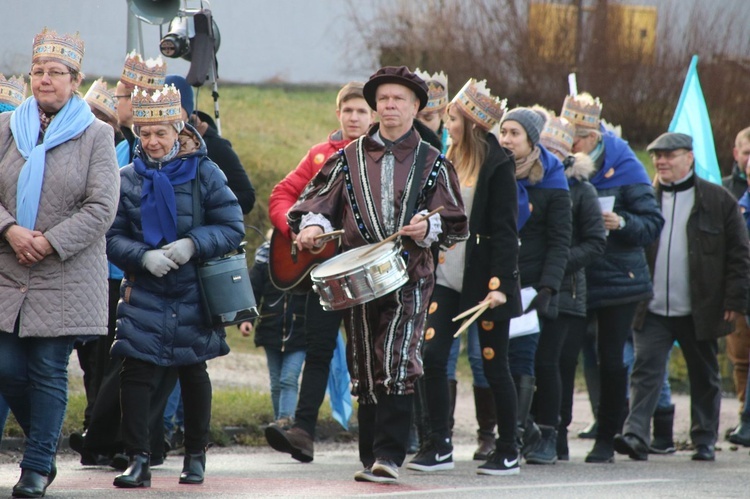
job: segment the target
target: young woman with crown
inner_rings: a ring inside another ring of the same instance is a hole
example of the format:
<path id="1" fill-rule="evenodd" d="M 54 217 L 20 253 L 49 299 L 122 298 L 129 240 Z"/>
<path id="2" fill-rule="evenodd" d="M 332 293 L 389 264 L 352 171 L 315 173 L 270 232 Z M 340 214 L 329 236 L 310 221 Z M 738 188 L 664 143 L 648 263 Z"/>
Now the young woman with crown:
<path id="1" fill-rule="evenodd" d="M 516 395 L 509 369 L 507 354 L 510 319 L 520 314 L 521 309 L 517 267 L 518 239 L 516 225 L 517 204 L 513 160 L 489 131 L 502 117 L 505 104 L 491 95 L 483 83 L 470 79 L 448 107 L 447 129 L 452 141 L 447 155 L 456 168 L 469 221 L 470 238 L 441 253 L 436 273 L 436 285 L 432 296 L 425 328 L 424 361 L 426 394 L 431 430 L 430 440 L 406 467 L 420 471 L 434 471 L 454 468 L 449 420 L 449 395 L 447 364 L 454 336 L 460 324 L 452 322 L 451 318 L 483 301 L 488 303 L 487 310 L 479 316 L 479 339 L 482 349 L 484 371 L 494 397 L 499 433 L 495 450 L 476 472 L 491 475 L 506 475 L 519 473 L 519 458 L 516 440 Z"/>

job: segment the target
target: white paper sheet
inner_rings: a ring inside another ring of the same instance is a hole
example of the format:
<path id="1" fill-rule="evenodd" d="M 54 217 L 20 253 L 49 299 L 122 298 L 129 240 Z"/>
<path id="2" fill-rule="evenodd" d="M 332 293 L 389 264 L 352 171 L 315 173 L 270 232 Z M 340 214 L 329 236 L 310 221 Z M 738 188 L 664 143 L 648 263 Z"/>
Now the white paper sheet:
<path id="1" fill-rule="evenodd" d="M 528 313 L 516 318 L 511 319 L 510 324 L 510 330 L 509 334 L 510 338 L 518 337 L 531 334 L 540 333 L 540 325 L 536 309 Z M 521 289 L 522 305 L 523 309 L 525 310 L 537 293 L 533 287 L 530 287 Z"/>
<path id="2" fill-rule="evenodd" d="M 598 198 L 602 213 L 607 212 L 612 212 L 614 208 L 615 196 L 604 196 Z M 606 230 L 605 233 L 608 237 L 609 233 L 609 230 Z"/>

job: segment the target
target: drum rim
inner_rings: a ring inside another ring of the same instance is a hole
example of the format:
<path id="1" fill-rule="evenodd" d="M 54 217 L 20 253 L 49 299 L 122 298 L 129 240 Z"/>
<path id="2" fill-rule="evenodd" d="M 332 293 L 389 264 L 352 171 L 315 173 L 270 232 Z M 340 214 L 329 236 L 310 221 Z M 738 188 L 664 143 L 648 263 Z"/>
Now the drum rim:
<path id="1" fill-rule="evenodd" d="M 379 263 L 384 260 L 389 260 L 395 256 L 399 256 L 400 251 L 395 242 L 390 241 L 382 245 L 386 249 L 376 258 L 362 263 L 356 267 L 345 271 L 335 273 L 321 274 L 321 271 L 324 270 L 325 266 L 340 262 L 344 256 L 352 257 L 352 252 L 356 250 L 361 250 L 366 251 L 365 249 L 380 243 L 375 243 L 350 249 L 318 265 L 311 271 L 310 275 L 313 282 L 323 282 L 323 279 L 328 279 L 344 277 L 360 271 L 365 267 Z"/>

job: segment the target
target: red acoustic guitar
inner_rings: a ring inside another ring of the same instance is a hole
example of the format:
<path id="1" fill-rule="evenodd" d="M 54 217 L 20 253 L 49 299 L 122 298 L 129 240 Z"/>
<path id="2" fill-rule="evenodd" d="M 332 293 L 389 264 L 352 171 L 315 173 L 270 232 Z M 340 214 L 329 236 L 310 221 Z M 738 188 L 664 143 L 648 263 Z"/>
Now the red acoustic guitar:
<path id="1" fill-rule="evenodd" d="M 318 236 L 318 238 L 328 240 L 325 244 L 315 251 L 299 250 L 294 242 L 277 229 L 274 229 L 271 239 L 269 264 L 270 278 L 274 286 L 281 290 L 298 293 L 308 292 L 312 287 L 312 282 L 309 274 L 317 266 L 337 254 L 340 243 L 340 236 L 344 231 L 336 231 Z"/>

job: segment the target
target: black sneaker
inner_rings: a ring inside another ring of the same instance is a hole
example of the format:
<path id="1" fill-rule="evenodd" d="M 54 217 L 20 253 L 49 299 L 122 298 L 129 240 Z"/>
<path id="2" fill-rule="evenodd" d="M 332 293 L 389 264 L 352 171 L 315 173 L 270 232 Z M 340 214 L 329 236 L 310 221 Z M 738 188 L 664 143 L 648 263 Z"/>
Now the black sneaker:
<path id="1" fill-rule="evenodd" d="M 452 458 L 453 448 L 449 438 L 445 438 L 443 442 L 432 442 L 420 451 L 406 466 L 408 469 L 427 472 L 454 469 L 454 463 Z"/>
<path id="2" fill-rule="evenodd" d="M 493 451 L 486 462 L 478 467 L 477 474 L 498 476 L 515 475 L 520 473 L 520 456 L 517 452 L 511 453 Z"/>
<path id="3" fill-rule="evenodd" d="M 382 479 L 387 482 L 395 482 L 398 478 L 399 474 L 398 470 L 398 466 L 395 462 L 385 459 L 381 459 L 377 458 L 371 469 L 373 475 Z"/>
<path id="4" fill-rule="evenodd" d="M 354 476 L 354 480 L 358 482 L 386 483 L 393 483 L 396 481 L 394 478 L 377 476 L 373 474 L 371 467 L 367 467 L 362 470 L 355 473 Z"/>

